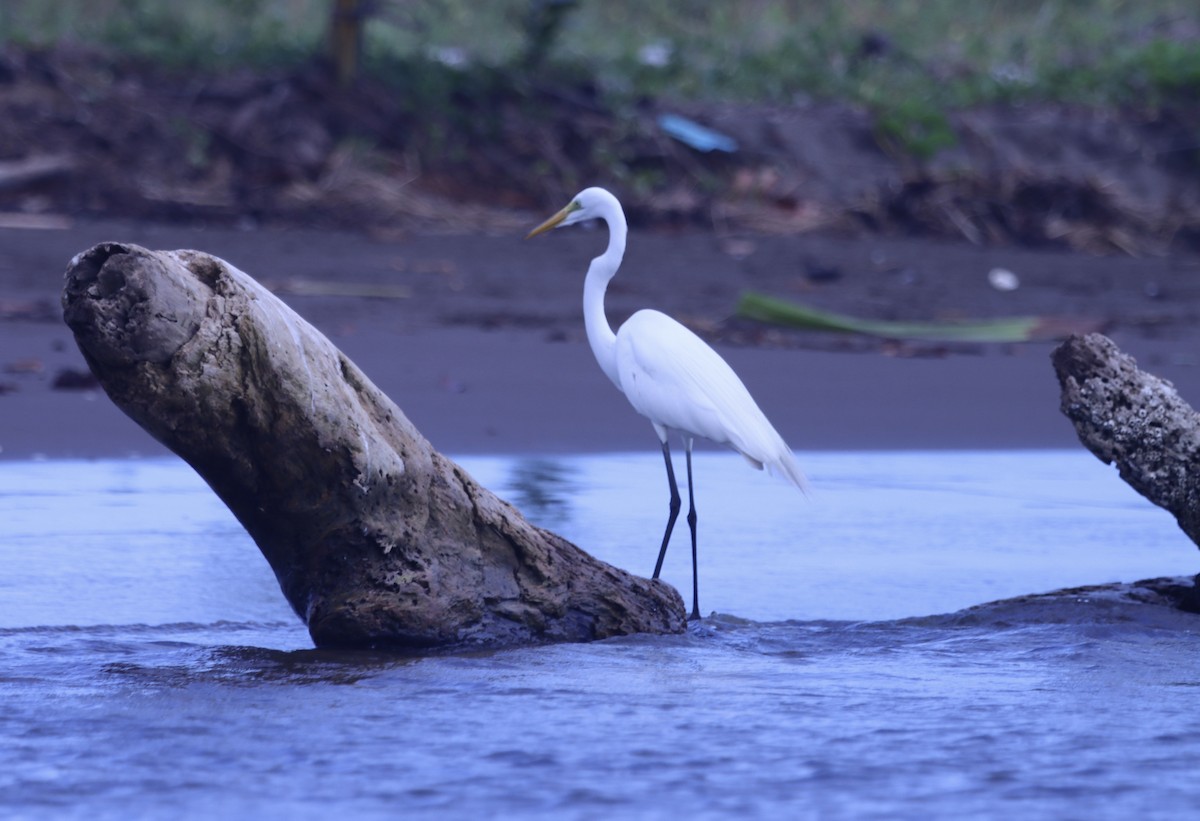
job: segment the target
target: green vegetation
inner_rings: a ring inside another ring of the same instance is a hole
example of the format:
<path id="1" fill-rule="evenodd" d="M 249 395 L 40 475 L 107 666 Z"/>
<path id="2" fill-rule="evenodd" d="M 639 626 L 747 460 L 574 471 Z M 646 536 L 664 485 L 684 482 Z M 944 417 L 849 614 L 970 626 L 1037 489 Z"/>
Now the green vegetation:
<path id="1" fill-rule="evenodd" d="M 1016 342 L 1063 338 L 1072 333 L 1084 333 L 1099 330 L 1102 323 L 1081 317 L 1071 318 L 1024 316 L 933 322 L 889 321 L 867 319 L 818 309 L 797 302 L 784 300 L 748 291 L 740 299 L 737 309 L 738 315 L 751 319 L 800 329 L 854 333 L 890 339 L 969 342 Z"/>
<path id="2" fill-rule="evenodd" d="M 257 67 L 286 64 L 305 59 L 322 46 L 327 20 L 324 0 L 210 0 L 204 3 L 176 3 L 169 0 L 58 0 L 49 3 L 38 0 L 5 0 L 0 5 L 0 42 L 37 47 L 70 40 L 88 47 L 160 63 L 166 66 L 219 69 L 245 65 Z"/>
<path id="3" fill-rule="evenodd" d="M 420 87 L 423 102 L 440 93 L 489 89 L 496 70 L 531 73 L 540 78 L 588 76 L 603 95 L 618 103 L 647 95 L 680 99 L 739 99 L 786 103 L 801 98 L 834 98 L 864 105 L 878 114 L 880 140 L 923 159 L 954 140 L 944 115 L 957 107 L 1000 101 L 1050 101 L 1096 105 L 1152 105 L 1200 94 L 1200 6 L 1193 0 L 793 0 L 726 2 L 703 0 L 576 0 L 575 4 L 542 0 L 380 0 L 365 29 L 366 70 L 403 78 L 407 88 Z M 333 0 L 212 0 L 206 3 L 177 3 L 167 0 L 6 0 L 0 6 L 0 42 L 37 46 L 67 38 L 176 67 L 280 66 L 306 59 L 322 49 Z M 552 17 L 531 11 L 555 5 Z M 493 75 L 483 83 L 472 74 Z"/>

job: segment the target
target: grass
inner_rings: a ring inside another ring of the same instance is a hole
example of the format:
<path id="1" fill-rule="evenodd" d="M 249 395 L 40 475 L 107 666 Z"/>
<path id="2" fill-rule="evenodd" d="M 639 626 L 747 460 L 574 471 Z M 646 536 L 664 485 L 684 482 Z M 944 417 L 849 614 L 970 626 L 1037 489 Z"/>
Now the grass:
<path id="1" fill-rule="evenodd" d="M 323 0 L 211 0 L 205 3 L 174 3 L 167 0 L 56 0 L 53 4 L 36 0 L 5 0 L 0 6 L 0 42 L 40 48 L 60 41 L 72 41 L 176 68 L 222 69 L 238 66 L 262 67 L 289 64 L 306 58 L 322 46 L 326 24 Z"/>
<path id="2" fill-rule="evenodd" d="M 613 101 L 649 96 L 679 99 L 733 99 L 783 103 L 812 98 L 840 98 L 875 111 L 881 138 L 922 158 L 953 141 L 945 116 L 952 109 L 984 103 L 1045 101 L 1091 105 L 1153 105 L 1200 94 L 1200 6 L 1193 0 L 753 0 L 729 4 L 703 0 L 578 0 L 551 42 L 547 59 L 535 72 L 549 79 L 569 65 L 575 77 L 586 75 Z M 163 0 L 6 0 L 0 6 L 0 41 L 38 46 L 70 38 L 175 67 L 214 68 L 292 65 L 321 50 L 332 0 L 212 0 L 206 3 L 177 3 Z M 460 74 L 466 84 L 474 66 L 487 70 L 517 66 L 530 49 L 527 19 L 532 0 L 407 0 L 381 0 L 366 30 L 367 67 L 406 67 L 399 85 L 439 84 Z M 436 78 L 427 82 L 418 76 L 425 64 Z"/>

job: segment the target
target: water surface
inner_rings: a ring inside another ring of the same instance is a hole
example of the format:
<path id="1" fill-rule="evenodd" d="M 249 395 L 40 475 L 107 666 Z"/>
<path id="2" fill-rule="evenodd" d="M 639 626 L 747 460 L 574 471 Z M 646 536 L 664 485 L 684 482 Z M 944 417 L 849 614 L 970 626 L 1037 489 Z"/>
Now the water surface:
<path id="1" fill-rule="evenodd" d="M 695 466 L 701 525 L 701 606 L 710 616 L 686 634 L 412 659 L 314 650 L 257 549 L 199 478 L 177 461 L 0 463 L 0 703 L 0 813 L 20 817 L 381 816 L 611 818 L 797 817 L 801 818 L 1182 817 L 1200 800 L 1193 769 L 1200 750 L 1196 617 L 1107 595 L 1071 595 L 961 609 L 1002 598 L 1063 587 L 1198 572 L 1197 552 L 1167 514 L 1147 504 L 1089 455 L 1073 452 L 814 454 L 802 458 L 816 489 L 809 500 L 723 454 L 700 453 Z M 665 482 L 657 453 L 558 459 L 464 458 L 466 469 L 533 517 L 609 561 L 643 574 L 651 570 L 665 513 Z M 681 537 L 668 558 L 667 580 L 689 590 L 688 552 Z"/>

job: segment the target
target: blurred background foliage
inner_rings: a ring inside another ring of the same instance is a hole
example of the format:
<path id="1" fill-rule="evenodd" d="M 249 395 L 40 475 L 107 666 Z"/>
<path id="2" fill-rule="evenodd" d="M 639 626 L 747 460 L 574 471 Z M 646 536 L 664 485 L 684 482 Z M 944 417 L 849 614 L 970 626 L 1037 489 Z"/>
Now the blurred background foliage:
<path id="1" fill-rule="evenodd" d="M 605 179 L 623 195 L 632 219 L 712 220 L 712 202 L 732 203 L 721 218 L 780 232 L 844 222 L 969 237 L 1071 242 L 1074 246 L 1129 249 L 1200 237 L 1200 207 L 1187 184 L 1200 166 L 1200 6 L 1195 0 L 753 0 L 209 0 L 203 4 L 157 0 L 0 0 L 0 76 L 25 80 L 41 103 L 10 99 L 19 115 L 0 132 L 0 153 L 15 159 L 58 138 L 66 155 L 107 162 L 109 177 L 62 174 L 57 186 L 71 196 L 55 207 L 96 211 L 169 206 L 180 214 L 324 214 L 345 224 L 428 207 L 419 195 L 521 208 L 557 202 L 589 180 Z M 680 115 L 686 130 L 708 127 L 734 149 L 711 150 L 663 123 L 663 113 Z M 153 185 L 126 178 L 132 163 Z"/>
<path id="2" fill-rule="evenodd" d="M 929 119 L 924 110 L 1000 101 L 1037 100 L 1101 105 L 1154 103 L 1163 96 L 1200 90 L 1200 5 L 1191 0 L 747 0 L 734 3 L 703 0 L 494 0 L 484 3 L 467 0 L 210 0 L 204 4 L 155 0 L 5 0 L 0 6 L 0 40 L 30 48 L 71 41 L 177 68 L 216 70 L 245 66 L 261 68 L 293 65 L 328 52 L 334 8 L 341 5 L 361 31 L 361 70 L 403 85 L 420 81 L 420 71 L 525 70 L 548 78 L 585 76 L 603 94 L 713 100 L 722 98 L 785 103 L 800 98 L 837 98 Z"/>

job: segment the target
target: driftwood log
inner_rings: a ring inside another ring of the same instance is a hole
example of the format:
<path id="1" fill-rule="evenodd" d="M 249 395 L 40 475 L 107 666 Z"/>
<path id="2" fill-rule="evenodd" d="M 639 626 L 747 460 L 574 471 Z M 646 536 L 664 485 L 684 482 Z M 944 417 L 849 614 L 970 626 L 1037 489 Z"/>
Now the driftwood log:
<path id="1" fill-rule="evenodd" d="M 1170 382 L 1138 369 L 1135 359 L 1121 352 L 1111 340 L 1099 333 L 1070 337 L 1053 352 L 1052 361 L 1061 387 L 1061 410 L 1073 424 L 1081 443 L 1106 464 L 1115 464 L 1121 477 L 1145 498 L 1173 514 L 1182 530 L 1200 546 L 1200 416 L 1178 393 Z M 1175 585 L 1167 593 L 1181 608 L 1200 613 L 1200 596 L 1195 587 Z"/>
<path id="2" fill-rule="evenodd" d="M 541 641 L 583 641 L 636 632 L 679 632 L 686 626 L 683 599 L 669 585 L 640 578 L 598 561 L 562 538 L 526 522 L 517 510 L 477 484 L 462 468 L 436 452 L 400 411 L 328 340 L 255 280 L 221 260 L 197 251 L 151 251 L 129 244 L 103 243 L 79 255 L 69 264 L 63 298 L 64 316 L 92 370 L 117 406 L 200 473 L 251 535 L 274 570 L 285 597 L 307 625 L 316 646 L 420 648 L 481 644 L 494 646 Z"/>
<path id="3" fill-rule="evenodd" d="M 1122 478 L 1148 500 L 1172 513 L 1185 533 L 1200 545 L 1200 415 L 1179 395 L 1171 383 L 1139 369 L 1133 358 L 1121 352 L 1111 340 L 1100 334 L 1070 337 L 1053 352 L 1052 359 L 1061 389 L 1061 410 L 1072 422 L 1083 445 L 1105 463 L 1116 465 Z"/>

